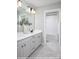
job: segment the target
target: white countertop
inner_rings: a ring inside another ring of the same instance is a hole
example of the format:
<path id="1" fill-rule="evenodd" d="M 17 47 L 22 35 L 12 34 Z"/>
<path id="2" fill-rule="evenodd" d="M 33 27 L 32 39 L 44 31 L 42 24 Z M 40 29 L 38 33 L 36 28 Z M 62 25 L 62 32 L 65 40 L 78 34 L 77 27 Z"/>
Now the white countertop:
<path id="1" fill-rule="evenodd" d="M 17 35 L 17 40 L 19 40 L 29 37 L 42 32 L 41 30 L 37 30 L 33 31 L 34 32 L 27 34 L 22 33 L 24 32 L 18 32 Z"/>

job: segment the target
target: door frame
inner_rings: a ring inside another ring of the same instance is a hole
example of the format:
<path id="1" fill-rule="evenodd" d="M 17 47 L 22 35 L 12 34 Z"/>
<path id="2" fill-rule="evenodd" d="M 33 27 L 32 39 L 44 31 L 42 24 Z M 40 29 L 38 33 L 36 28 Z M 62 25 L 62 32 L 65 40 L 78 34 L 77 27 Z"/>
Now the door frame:
<path id="1" fill-rule="evenodd" d="M 60 30 L 59 35 L 60 33 L 59 38 L 59 43 L 61 46 L 61 9 L 59 7 L 58 9 L 46 10 L 44 12 L 44 35 L 43 33 L 44 39 L 44 44 L 46 44 L 46 13 L 50 12 L 54 12 L 58 11 L 59 13 L 59 32 Z"/>

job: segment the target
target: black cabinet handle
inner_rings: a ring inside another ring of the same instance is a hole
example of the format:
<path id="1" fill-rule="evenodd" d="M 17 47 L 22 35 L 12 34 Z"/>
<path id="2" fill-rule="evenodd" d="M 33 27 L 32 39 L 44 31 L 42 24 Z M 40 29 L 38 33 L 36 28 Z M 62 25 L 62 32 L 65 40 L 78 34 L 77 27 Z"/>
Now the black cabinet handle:
<path id="1" fill-rule="evenodd" d="M 21 45 L 22 48 L 25 46 Z"/>
<path id="2" fill-rule="evenodd" d="M 26 46 L 26 44 L 24 44 L 20 46 L 22 47 L 22 48 Z"/>

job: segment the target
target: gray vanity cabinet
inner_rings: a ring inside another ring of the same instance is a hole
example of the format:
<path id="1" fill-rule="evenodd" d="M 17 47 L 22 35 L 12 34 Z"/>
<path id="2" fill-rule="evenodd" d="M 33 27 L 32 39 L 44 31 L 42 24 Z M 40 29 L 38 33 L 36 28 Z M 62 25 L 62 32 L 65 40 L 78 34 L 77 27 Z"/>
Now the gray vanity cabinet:
<path id="1" fill-rule="evenodd" d="M 30 37 L 26 38 L 23 39 L 18 41 L 17 44 L 17 55 L 19 58 L 17 59 L 26 59 L 26 57 L 27 57 L 40 45 L 42 40 L 42 36 L 41 33 L 37 33 L 39 34 L 36 34 Z"/>

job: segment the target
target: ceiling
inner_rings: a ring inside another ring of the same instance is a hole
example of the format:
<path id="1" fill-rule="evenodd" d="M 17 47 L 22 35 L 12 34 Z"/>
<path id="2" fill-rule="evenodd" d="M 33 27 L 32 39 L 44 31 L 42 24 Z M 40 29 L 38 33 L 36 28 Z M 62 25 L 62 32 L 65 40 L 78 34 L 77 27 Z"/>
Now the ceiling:
<path id="1" fill-rule="evenodd" d="M 36 7 L 40 7 L 49 5 L 55 3 L 62 1 L 60 0 L 25 0 L 26 2 L 27 3 L 28 3 Z"/>

